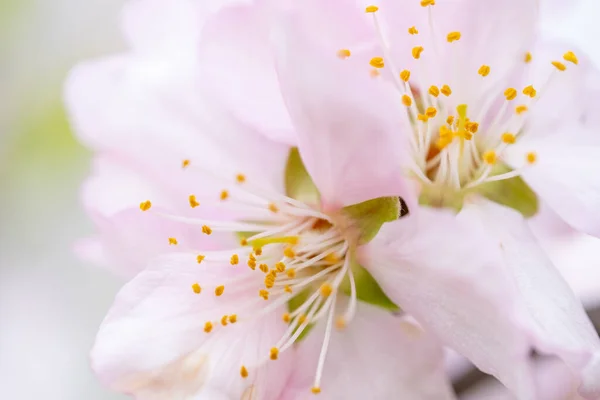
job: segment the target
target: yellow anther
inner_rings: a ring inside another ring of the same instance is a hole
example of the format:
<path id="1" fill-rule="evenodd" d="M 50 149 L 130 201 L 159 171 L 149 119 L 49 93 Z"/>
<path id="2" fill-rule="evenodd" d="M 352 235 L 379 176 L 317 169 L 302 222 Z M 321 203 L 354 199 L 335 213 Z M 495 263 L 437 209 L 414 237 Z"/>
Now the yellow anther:
<path id="1" fill-rule="evenodd" d="M 239 183 L 244 183 L 246 180 L 246 178 L 244 174 L 237 174 L 236 177 L 236 181 Z"/>
<path id="2" fill-rule="evenodd" d="M 271 269 L 267 275 L 267 276 L 271 276 L 273 279 L 276 278 L 278 271 L 275 269 Z"/>
<path id="3" fill-rule="evenodd" d="M 285 323 L 289 323 L 291 321 L 291 317 L 289 313 L 284 313 L 282 317 L 282 319 Z"/>
<path id="4" fill-rule="evenodd" d="M 494 165 L 495 164 L 497 160 L 497 156 L 495 151 L 491 150 L 487 150 L 482 156 L 484 162 L 490 165 Z"/>
<path id="5" fill-rule="evenodd" d="M 239 262 L 239 256 L 237 254 L 233 254 L 230 259 L 230 264 L 233 265 L 237 265 Z"/>
<path id="6" fill-rule="evenodd" d="M 271 212 L 276 213 L 280 210 L 279 209 L 274 203 L 270 203 L 268 207 Z"/>
<path id="7" fill-rule="evenodd" d="M 270 349 L 270 359 L 273 360 L 277 360 L 278 358 L 279 353 L 279 349 L 275 347 L 274 347 Z"/>
<path id="8" fill-rule="evenodd" d="M 504 95 L 506 99 L 506 100 L 510 101 L 515 99 L 517 95 L 517 93 L 516 89 L 512 88 L 509 88 L 504 91 Z"/>
<path id="9" fill-rule="evenodd" d="M 249 245 L 248 244 L 248 242 L 246 238 L 244 237 L 243 236 L 240 240 L 240 245 L 243 246 Z"/>
<path id="10" fill-rule="evenodd" d="M 210 235 L 212 233 L 212 229 L 208 226 L 207 225 L 203 225 L 202 228 L 202 233 L 207 234 L 205 235 Z"/>
<path id="11" fill-rule="evenodd" d="M 385 63 L 384 64 L 384 59 L 381 57 L 373 57 L 370 61 L 370 65 L 375 68 L 379 68 L 379 69 L 384 67 Z"/>
<path id="12" fill-rule="evenodd" d="M 536 96 L 537 92 L 535 88 L 531 85 L 529 85 L 523 89 L 523 94 L 532 98 L 533 98 Z"/>
<path id="13" fill-rule="evenodd" d="M 140 204 L 140 209 L 143 211 L 147 211 L 151 208 L 152 204 L 151 201 L 148 200 L 141 203 Z"/>
<path id="14" fill-rule="evenodd" d="M 311 392 L 316 395 L 317 393 L 318 395 L 321 391 L 321 389 L 320 388 L 315 386 L 311 388 Z"/>
<path id="15" fill-rule="evenodd" d="M 342 316 L 340 316 L 336 318 L 336 320 L 335 324 L 337 329 L 340 330 L 344 329 L 347 325 L 346 319 Z"/>
<path id="16" fill-rule="evenodd" d="M 194 283 L 192 286 L 192 289 L 194 293 L 199 294 L 201 293 L 201 287 L 198 283 Z"/>
<path id="17" fill-rule="evenodd" d="M 222 285 L 221 285 L 215 288 L 215 295 L 217 296 L 221 296 L 223 294 L 225 287 Z"/>
<path id="18" fill-rule="evenodd" d="M 248 372 L 246 367 L 242 365 L 240 369 L 240 374 L 242 378 L 247 378 L 248 376 Z"/>
<path id="19" fill-rule="evenodd" d="M 265 287 L 268 289 L 270 289 L 274 286 L 274 282 L 275 280 L 272 276 L 268 275 L 267 275 L 264 280 Z"/>
<path id="20" fill-rule="evenodd" d="M 421 0 L 420 4 L 421 4 L 422 7 L 432 6 L 435 5 L 435 0 Z"/>
<path id="21" fill-rule="evenodd" d="M 469 121 L 467 122 L 466 123 L 466 129 L 470 132 L 474 134 L 477 133 L 479 127 L 479 123 L 470 121 Z"/>
<path id="22" fill-rule="evenodd" d="M 334 252 L 327 254 L 324 258 L 324 259 L 326 262 L 334 264 L 340 261 L 340 259 L 338 255 L 335 253 Z"/>
<path id="23" fill-rule="evenodd" d="M 197 255 L 196 260 L 198 264 L 201 264 L 202 262 L 205 258 L 205 256 L 203 255 Z"/>
<path id="24" fill-rule="evenodd" d="M 454 116 L 448 116 L 446 121 L 448 125 L 452 125 L 454 121 Z"/>
<path id="25" fill-rule="evenodd" d="M 253 270 L 255 270 L 257 265 L 257 264 L 256 260 L 249 259 L 247 263 L 248 267 Z"/>
<path id="26" fill-rule="evenodd" d="M 268 265 L 263 263 L 259 265 L 259 269 L 264 273 L 265 273 L 265 274 L 269 272 L 269 270 Z"/>
<path id="27" fill-rule="evenodd" d="M 213 326 L 212 322 L 208 321 L 207 321 L 204 326 L 204 332 L 209 333 L 212 331 L 213 327 Z"/>
<path id="28" fill-rule="evenodd" d="M 451 95 L 452 93 L 452 91 L 450 87 L 446 84 L 442 86 L 441 90 L 440 90 L 442 94 L 443 94 L 447 97 Z"/>
<path id="29" fill-rule="evenodd" d="M 400 77 L 404 82 L 408 82 L 409 79 L 411 74 L 409 70 L 404 70 L 400 73 Z"/>
<path id="30" fill-rule="evenodd" d="M 228 324 L 228 317 L 229 316 L 225 315 L 221 318 L 221 323 L 224 327 L 225 326 Z"/>
<path id="31" fill-rule="evenodd" d="M 296 273 L 295 269 L 291 268 L 286 271 L 286 275 L 290 278 L 295 278 L 296 274 Z"/>
<path id="32" fill-rule="evenodd" d="M 371 69 L 371 71 L 369 73 L 372 78 L 375 78 L 380 76 L 380 72 L 376 69 Z"/>
<path id="33" fill-rule="evenodd" d="M 192 208 L 198 207 L 201 204 L 196 200 L 196 196 L 194 195 L 190 195 L 189 198 L 189 203 Z"/>
<path id="34" fill-rule="evenodd" d="M 177 245 L 178 243 L 177 239 L 173 237 L 169 237 L 168 239 L 169 245 Z"/>
<path id="35" fill-rule="evenodd" d="M 372 13 L 377 12 L 379 8 L 377 6 L 373 5 L 370 5 L 365 8 L 366 13 Z"/>
<path id="36" fill-rule="evenodd" d="M 537 154 L 534 152 L 530 152 L 526 154 L 526 159 L 529 164 L 534 164 L 537 160 Z"/>
<path id="37" fill-rule="evenodd" d="M 417 119 L 423 122 L 427 122 L 428 120 L 428 116 L 423 114 L 418 114 L 417 117 Z"/>
<path id="38" fill-rule="evenodd" d="M 427 117 L 430 118 L 434 118 L 437 114 L 437 109 L 434 107 L 428 107 L 425 113 L 426 113 Z"/>
<path id="39" fill-rule="evenodd" d="M 419 33 L 416 27 L 414 26 L 413 26 L 408 29 L 408 33 L 412 35 L 415 35 Z"/>
<path id="40" fill-rule="evenodd" d="M 532 54 L 530 52 L 526 52 L 524 58 L 525 63 L 530 63 L 532 60 Z"/>
<path id="41" fill-rule="evenodd" d="M 514 134 L 506 132 L 507 133 L 502 134 L 502 139 L 503 143 L 510 144 L 514 144 L 516 141 L 516 137 Z"/>
<path id="42" fill-rule="evenodd" d="M 402 97 L 402 102 L 404 106 L 410 107 L 412 105 L 412 101 L 411 97 L 405 94 Z"/>
<path id="43" fill-rule="evenodd" d="M 566 66 L 562 63 L 558 61 L 552 61 L 552 65 L 558 70 L 560 71 L 564 71 L 566 70 Z"/>
<path id="44" fill-rule="evenodd" d="M 413 58 L 418 59 L 421 57 L 421 54 L 424 50 L 425 49 L 421 46 L 417 46 L 412 49 L 412 54 Z"/>
<path id="45" fill-rule="evenodd" d="M 437 97 L 439 96 L 440 91 L 438 87 L 434 85 L 431 85 L 428 91 L 432 96 Z"/>
<path id="46" fill-rule="evenodd" d="M 237 315 L 235 314 L 230 314 L 228 318 L 230 323 L 233 324 L 237 322 Z"/>
<path id="47" fill-rule="evenodd" d="M 483 77 L 484 77 L 488 76 L 490 72 L 490 66 L 486 65 L 482 65 L 479 69 L 477 73 Z"/>
<path id="48" fill-rule="evenodd" d="M 222 200 L 226 200 L 229 196 L 229 194 L 227 190 L 222 190 L 220 194 L 220 199 Z"/>
<path id="49" fill-rule="evenodd" d="M 292 258 L 296 255 L 294 251 L 291 247 L 286 247 L 283 252 L 284 256 L 289 257 L 287 258 Z"/>
<path id="50" fill-rule="evenodd" d="M 189 166 L 190 164 L 190 160 L 188 159 L 184 159 L 182 162 L 182 168 L 185 168 Z"/>
<path id="51" fill-rule="evenodd" d="M 259 296 L 263 298 L 264 300 L 268 300 L 269 296 L 269 292 L 266 290 L 262 289 L 260 290 L 259 291 Z"/>
<path id="52" fill-rule="evenodd" d="M 320 288 L 320 292 L 323 297 L 327 297 L 330 296 L 333 291 L 333 287 L 328 283 L 323 283 Z"/>
<path id="53" fill-rule="evenodd" d="M 304 314 L 300 314 L 298 317 L 298 320 L 299 324 L 304 324 L 306 322 L 307 318 L 308 317 Z"/>
<path id="54" fill-rule="evenodd" d="M 447 41 L 450 43 L 457 41 L 461 38 L 461 33 L 457 31 L 453 31 L 455 32 L 450 32 L 447 36 Z"/>
<path id="55" fill-rule="evenodd" d="M 339 58 L 344 59 L 349 58 L 351 55 L 351 51 L 348 49 L 340 49 L 339 51 L 338 49 L 337 55 Z"/>
<path id="56" fill-rule="evenodd" d="M 260 256 L 262 253 L 262 247 L 258 246 L 254 246 L 256 247 L 253 247 L 253 252 L 258 256 Z"/>
<path id="57" fill-rule="evenodd" d="M 285 285 L 284 290 L 284 291 L 288 293 L 292 293 L 293 291 L 290 285 Z"/>
<path id="58" fill-rule="evenodd" d="M 256 261 L 256 259 L 254 255 L 255 254 L 250 253 L 248 257 L 250 261 L 251 260 Z"/>
<path id="59" fill-rule="evenodd" d="M 576 65 L 578 65 L 578 59 L 576 55 L 571 51 L 567 51 L 563 56 L 563 59 Z"/>
<path id="60" fill-rule="evenodd" d="M 521 114 L 527 111 L 528 111 L 528 107 L 525 105 L 520 105 L 515 108 L 515 112 L 520 115 Z"/>

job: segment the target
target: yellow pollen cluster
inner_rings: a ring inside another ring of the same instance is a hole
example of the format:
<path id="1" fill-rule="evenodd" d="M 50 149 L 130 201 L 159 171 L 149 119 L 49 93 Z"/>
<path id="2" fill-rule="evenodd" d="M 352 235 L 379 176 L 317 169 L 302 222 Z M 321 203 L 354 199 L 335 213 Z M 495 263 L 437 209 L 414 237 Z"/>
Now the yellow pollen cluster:
<path id="1" fill-rule="evenodd" d="M 435 0 L 421 0 L 420 4 L 421 4 L 422 7 L 432 6 L 435 5 Z"/>
<path id="2" fill-rule="evenodd" d="M 210 235 L 212 233 L 212 229 L 208 226 L 207 225 L 203 225 L 202 228 L 202 233 L 207 234 L 205 235 Z"/>
<path id="3" fill-rule="evenodd" d="M 380 69 L 384 67 L 385 63 L 384 64 L 384 59 L 381 57 L 374 57 L 370 60 L 370 64 L 372 67 Z"/>
<path id="4" fill-rule="evenodd" d="M 414 26 L 413 26 L 408 29 L 408 33 L 411 35 L 415 35 L 419 33 L 416 27 Z"/>
<path id="5" fill-rule="evenodd" d="M 577 56 L 571 51 L 569 51 L 563 55 L 563 59 L 576 65 L 578 65 L 579 62 Z"/>
<path id="6" fill-rule="evenodd" d="M 453 32 L 450 32 L 447 36 L 447 41 L 450 43 L 460 40 L 461 36 L 461 33 L 457 31 Z"/>
<path id="7" fill-rule="evenodd" d="M 224 292 L 225 287 L 222 285 L 215 288 L 215 295 L 217 296 L 221 296 Z"/>
<path id="8" fill-rule="evenodd" d="M 290 278 L 294 278 L 296 277 L 296 273 L 295 269 L 291 268 L 286 271 L 286 275 Z"/>
<path id="9" fill-rule="evenodd" d="M 441 90 L 440 90 L 442 94 L 443 94 L 447 97 L 451 95 L 452 93 L 452 91 L 450 87 L 446 84 L 442 86 Z"/>
<path id="10" fill-rule="evenodd" d="M 440 93 L 440 91 L 438 87 L 434 85 L 430 86 L 430 87 L 428 91 L 429 93 L 430 94 L 435 97 L 438 97 Z"/>
<path id="11" fill-rule="evenodd" d="M 220 199 L 222 200 L 226 200 L 229 196 L 229 194 L 227 190 L 223 190 L 220 195 Z"/>
<path id="12" fill-rule="evenodd" d="M 290 285 L 285 285 L 284 287 L 284 291 L 288 293 L 292 293 L 293 291 Z"/>
<path id="13" fill-rule="evenodd" d="M 536 153 L 532 152 L 528 152 L 526 156 L 526 159 L 529 164 L 533 164 L 537 161 L 537 157 Z"/>
<path id="14" fill-rule="evenodd" d="M 369 5 L 371 6 L 367 6 L 365 10 L 367 14 L 368 13 L 373 13 L 377 12 L 379 8 L 378 7 L 374 5 Z"/>
<path id="15" fill-rule="evenodd" d="M 487 151 L 482 155 L 482 157 L 485 163 L 489 165 L 493 165 L 496 163 L 497 159 L 497 155 L 495 151 L 491 150 Z"/>
<path id="16" fill-rule="evenodd" d="M 228 316 L 229 320 L 229 323 L 233 324 L 237 322 L 237 316 L 236 314 L 232 314 Z"/>
<path id="17" fill-rule="evenodd" d="M 267 290 L 263 289 L 259 290 L 259 296 L 263 298 L 264 300 L 268 300 L 269 298 L 269 292 Z"/>
<path id="18" fill-rule="evenodd" d="M 279 353 L 279 349 L 275 347 L 274 347 L 270 349 L 270 359 L 273 360 L 277 360 L 278 358 Z"/>
<path id="19" fill-rule="evenodd" d="M 237 174 L 236 177 L 236 181 L 239 183 L 243 183 L 247 180 L 246 179 L 245 175 L 241 174 Z"/>
<path id="20" fill-rule="evenodd" d="M 199 294 L 201 293 L 201 288 L 199 284 L 197 283 L 195 283 L 192 285 L 192 289 L 194 293 Z"/>
<path id="21" fill-rule="evenodd" d="M 409 78 L 410 78 L 410 74 L 411 74 L 409 70 L 404 70 L 400 73 L 400 77 L 404 82 L 408 82 Z"/>
<path id="22" fill-rule="evenodd" d="M 292 258 L 296 255 L 294 251 L 291 247 L 286 247 L 283 252 L 284 256 L 289 257 L 287 258 Z"/>
<path id="23" fill-rule="evenodd" d="M 502 135 L 502 139 L 503 143 L 510 144 L 514 144 L 516 141 L 516 137 L 514 134 L 510 133 L 507 132 Z"/>
<path id="24" fill-rule="evenodd" d="M 421 54 L 424 50 L 425 49 L 421 46 L 417 46 L 412 49 L 412 54 L 413 58 L 418 59 L 420 59 L 421 55 Z"/>
<path id="25" fill-rule="evenodd" d="M 282 262 L 277 262 L 275 265 L 276 270 L 281 273 L 285 271 L 286 269 L 286 267 L 284 263 Z"/>
<path id="26" fill-rule="evenodd" d="M 147 211 L 151 208 L 152 204 L 151 201 L 148 200 L 141 203 L 140 204 L 140 209 L 143 211 Z"/>
<path id="27" fill-rule="evenodd" d="M 203 255 L 197 255 L 196 259 L 198 264 L 202 263 L 202 262 L 205 258 L 205 256 Z"/>
<path id="28" fill-rule="evenodd" d="M 410 107 L 412 105 L 412 101 L 411 97 L 405 94 L 402 97 L 402 102 L 404 106 Z"/>
<path id="29" fill-rule="evenodd" d="M 265 273 L 265 274 L 269 272 L 269 270 L 268 265 L 263 263 L 259 265 L 259 269 L 264 273 Z"/>
<path id="30" fill-rule="evenodd" d="M 221 319 L 221 323 L 224 327 L 225 326 L 228 324 L 228 317 L 229 316 L 225 315 L 224 316 L 223 315 Z"/>
<path id="31" fill-rule="evenodd" d="M 318 395 L 321 391 L 321 389 L 320 388 L 315 386 L 311 388 L 311 392 L 316 395 L 317 393 Z"/>
<path id="32" fill-rule="evenodd" d="M 192 209 L 193 208 L 197 207 L 201 204 L 196 200 L 196 196 L 194 195 L 190 195 L 189 198 L 189 203 Z"/>
<path id="33" fill-rule="evenodd" d="M 240 374 L 242 378 L 247 378 L 248 376 L 248 372 L 246 367 L 242 365 L 240 369 Z"/>
<path id="34" fill-rule="evenodd" d="M 532 54 L 530 52 L 526 52 L 525 57 L 524 55 L 524 60 L 526 63 L 530 63 L 532 60 Z"/>
<path id="35" fill-rule="evenodd" d="M 566 66 L 562 63 L 558 61 L 552 61 L 552 65 L 558 70 L 561 71 L 561 72 L 566 70 Z"/>
<path id="36" fill-rule="evenodd" d="M 169 245 L 177 245 L 178 243 L 177 239 L 173 237 L 169 237 L 168 239 Z"/>
<path id="37" fill-rule="evenodd" d="M 282 319 L 285 323 L 289 323 L 291 321 L 291 317 L 289 313 L 284 313 L 282 317 Z"/>
<path id="38" fill-rule="evenodd" d="M 184 159 L 182 162 L 182 168 L 187 168 L 190 164 L 190 160 L 188 159 Z"/>
<path id="39" fill-rule="evenodd" d="M 506 99 L 506 100 L 510 101 L 515 99 L 517 95 L 517 90 L 513 88 L 509 88 L 505 90 L 504 95 Z"/>
<path id="40" fill-rule="evenodd" d="M 320 288 L 320 292 L 323 297 L 328 297 L 332 294 L 333 290 L 333 287 L 328 283 L 323 283 Z"/>
<path id="41" fill-rule="evenodd" d="M 268 207 L 271 212 L 276 213 L 280 210 L 279 209 L 274 203 L 270 203 Z"/>
<path id="42" fill-rule="evenodd" d="M 348 49 L 341 49 L 337 52 L 337 56 L 342 59 L 346 59 L 350 57 L 351 55 L 351 51 Z"/>
<path id="43" fill-rule="evenodd" d="M 523 89 L 523 94 L 532 98 L 533 98 L 536 96 L 537 92 L 535 88 L 531 85 L 529 85 Z"/>
<path id="44" fill-rule="evenodd" d="M 213 326 L 212 322 L 208 321 L 205 324 L 204 328 L 204 332 L 209 333 L 212 331 L 213 327 Z"/>
<path id="45" fill-rule="evenodd" d="M 528 107 L 525 105 L 520 105 L 515 108 L 515 112 L 520 115 L 521 114 L 527 111 L 528 111 Z"/>
<path id="46" fill-rule="evenodd" d="M 239 262 L 239 256 L 237 254 L 233 254 L 230 259 L 230 264 L 233 265 L 237 265 Z"/>
<path id="47" fill-rule="evenodd" d="M 434 118 L 437 114 L 437 109 L 434 107 L 428 107 L 425 113 L 426 114 L 428 118 Z"/>
<path id="48" fill-rule="evenodd" d="M 479 69 L 477 73 L 483 77 L 484 77 L 488 76 L 490 72 L 490 66 L 486 65 L 482 65 Z"/>

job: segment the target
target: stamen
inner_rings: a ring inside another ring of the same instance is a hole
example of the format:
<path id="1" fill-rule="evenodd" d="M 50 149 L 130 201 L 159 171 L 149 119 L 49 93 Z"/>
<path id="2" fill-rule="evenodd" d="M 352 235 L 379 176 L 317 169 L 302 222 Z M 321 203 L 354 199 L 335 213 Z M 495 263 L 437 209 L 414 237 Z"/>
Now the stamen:
<path id="1" fill-rule="evenodd" d="M 525 105 L 520 105 L 515 108 L 515 112 L 519 115 L 527 111 L 528 111 L 528 107 Z"/>
<path id="2" fill-rule="evenodd" d="M 532 54 L 530 52 L 526 52 L 526 55 L 525 53 L 524 59 L 525 63 L 530 63 L 532 60 Z"/>
<path id="3" fill-rule="evenodd" d="M 425 49 L 421 46 L 417 46 L 412 49 L 412 55 L 415 59 L 419 59 L 421 56 L 421 54 L 424 50 Z"/>
<path id="4" fill-rule="evenodd" d="M 478 73 L 483 77 L 485 77 L 489 75 L 490 71 L 490 66 L 486 65 L 483 65 L 479 68 Z"/>
<path id="5" fill-rule="evenodd" d="M 497 156 L 494 150 L 489 150 L 485 152 L 482 157 L 486 164 L 493 165 L 495 164 L 497 160 Z"/>
<path id="6" fill-rule="evenodd" d="M 402 97 L 402 102 L 406 107 L 410 107 L 412 105 L 412 101 L 411 97 L 405 94 Z"/>
<path id="7" fill-rule="evenodd" d="M 208 226 L 207 225 L 203 225 L 202 228 L 202 233 L 207 234 L 205 235 L 210 235 L 212 233 L 212 229 Z"/>
<path id="8" fill-rule="evenodd" d="M 325 283 L 321 285 L 320 290 L 321 295 L 326 298 L 330 296 L 333 291 L 331 284 L 327 283 Z"/>
<path id="9" fill-rule="evenodd" d="M 294 268 L 291 268 L 286 271 L 287 278 L 288 277 L 292 279 L 296 277 L 296 272 Z"/>
<path id="10" fill-rule="evenodd" d="M 278 358 L 279 353 L 279 349 L 275 347 L 274 347 L 270 349 L 270 359 L 273 360 L 277 360 Z"/>
<path id="11" fill-rule="evenodd" d="M 552 65 L 558 70 L 561 71 L 561 72 L 566 70 L 566 66 L 562 63 L 558 61 L 552 61 Z"/>
<path id="12" fill-rule="evenodd" d="M 213 327 L 213 326 L 212 322 L 208 321 L 207 321 L 204 326 L 204 332 L 209 333 L 212 331 Z"/>
<path id="13" fill-rule="evenodd" d="M 578 59 L 576 55 L 571 51 L 569 51 L 563 55 L 563 59 L 576 65 L 578 65 Z"/>
<path id="14" fill-rule="evenodd" d="M 502 135 L 502 142 L 508 144 L 514 144 L 516 141 L 516 137 L 514 134 L 510 133 L 507 132 Z"/>
<path id="15" fill-rule="evenodd" d="M 515 99 L 517 95 L 517 93 L 516 89 L 512 88 L 509 88 L 505 90 L 504 95 L 506 98 L 506 100 L 510 101 Z"/>
<path id="16" fill-rule="evenodd" d="M 230 262 L 231 265 L 237 265 L 239 262 L 239 256 L 237 254 L 233 254 L 231 257 Z"/>
<path id="17" fill-rule="evenodd" d="M 447 41 L 450 43 L 460 40 L 461 36 L 461 33 L 457 31 L 453 32 L 450 32 L 447 36 Z"/>
<path id="18" fill-rule="evenodd" d="M 426 111 L 426 114 L 428 118 L 434 118 L 437 114 L 437 109 L 434 107 L 428 107 Z"/>
<path id="19" fill-rule="evenodd" d="M 233 324 L 237 322 L 237 316 L 236 314 L 233 314 L 229 315 L 229 321 L 232 325 Z"/>
<path id="20" fill-rule="evenodd" d="M 199 294 L 201 293 L 201 288 L 199 284 L 197 283 L 195 283 L 192 285 L 192 289 L 194 293 Z"/>
<path id="21" fill-rule="evenodd" d="M 312 393 L 315 394 L 315 395 L 320 393 L 321 391 L 322 390 L 318 387 L 312 387 L 311 390 Z"/>
<path id="22" fill-rule="evenodd" d="M 523 89 L 523 94 L 532 98 L 533 98 L 536 96 L 537 92 L 533 86 L 531 84 Z"/>
<path id="23" fill-rule="evenodd" d="M 177 245 L 178 243 L 177 239 L 173 237 L 169 237 L 168 239 L 169 245 Z"/>
<path id="24" fill-rule="evenodd" d="M 421 3 L 420 3 L 422 7 L 432 6 L 435 5 L 435 0 L 421 0 Z"/>
<path id="25" fill-rule="evenodd" d="M 371 6 L 367 6 L 365 10 L 367 14 L 368 13 L 373 13 L 377 12 L 379 8 L 378 7 L 374 5 L 369 5 Z"/>
<path id="26" fill-rule="evenodd" d="M 223 190 L 220 195 L 220 199 L 222 200 L 226 200 L 229 196 L 229 194 L 227 190 Z"/>
<path id="27" fill-rule="evenodd" d="M 217 296 L 221 296 L 223 294 L 225 287 L 222 285 L 221 285 L 215 288 L 215 295 Z"/>
<path id="28" fill-rule="evenodd" d="M 141 203 L 140 204 L 140 209 L 143 211 L 147 211 L 151 208 L 152 204 L 151 201 L 148 200 Z"/>
<path id="29" fill-rule="evenodd" d="M 246 180 L 246 178 L 244 174 L 237 174 L 236 177 L 236 181 L 239 183 L 244 183 Z"/>
<path id="30" fill-rule="evenodd" d="M 245 366 L 242 365 L 240 369 L 240 374 L 242 378 L 247 378 L 248 376 L 248 372 Z"/>
<path id="31" fill-rule="evenodd" d="M 380 69 L 384 67 L 385 64 L 383 58 L 381 57 L 374 57 L 370 60 L 370 64 L 372 67 Z"/>
<path id="32" fill-rule="evenodd" d="M 190 164 L 190 160 L 188 159 L 184 159 L 182 162 L 182 168 L 187 168 Z"/>
<path id="33" fill-rule="evenodd" d="M 428 93 L 437 98 L 439 95 L 440 91 L 438 87 L 433 85 L 429 87 Z"/>
<path id="34" fill-rule="evenodd" d="M 203 255 L 197 255 L 196 259 L 198 264 L 201 264 L 202 262 L 205 258 L 205 256 Z"/>
<path id="35" fill-rule="evenodd" d="M 288 313 L 284 313 L 282 317 L 282 319 L 285 323 L 289 323 L 291 320 L 290 314 Z"/>
<path id="36" fill-rule="evenodd" d="M 269 298 L 269 292 L 267 290 L 263 289 L 259 290 L 259 296 L 263 298 L 264 300 L 268 300 Z"/>
<path id="37" fill-rule="evenodd" d="M 268 207 L 271 212 L 276 213 L 280 210 L 279 209 L 274 203 L 270 203 Z"/>
<path id="38" fill-rule="evenodd" d="M 410 74 L 411 74 L 409 70 L 404 70 L 400 73 L 400 77 L 404 82 L 408 82 L 409 78 L 410 78 Z"/>
<path id="39" fill-rule="evenodd" d="M 225 326 L 228 324 L 228 317 L 229 316 L 225 315 L 224 316 L 223 315 L 221 319 L 221 323 L 224 327 Z"/>
<path id="40" fill-rule="evenodd" d="M 440 91 L 447 97 L 451 95 L 452 93 L 452 91 L 450 87 L 446 84 L 444 85 L 443 85 Z"/>
<path id="41" fill-rule="evenodd" d="M 419 33 L 415 26 L 413 26 L 408 29 L 408 33 L 411 35 L 417 35 Z"/>
<path id="42" fill-rule="evenodd" d="M 346 59 L 350 57 L 351 55 L 351 53 L 349 49 L 341 49 L 337 52 L 337 56 L 342 59 Z"/>
<path id="43" fill-rule="evenodd" d="M 196 196 L 194 195 L 190 195 L 189 198 L 189 203 L 192 209 L 193 208 L 197 207 L 201 204 L 196 200 Z"/>
<path id="44" fill-rule="evenodd" d="M 526 159 L 529 164 L 534 164 L 537 160 L 537 154 L 534 152 L 530 152 L 526 154 Z"/>

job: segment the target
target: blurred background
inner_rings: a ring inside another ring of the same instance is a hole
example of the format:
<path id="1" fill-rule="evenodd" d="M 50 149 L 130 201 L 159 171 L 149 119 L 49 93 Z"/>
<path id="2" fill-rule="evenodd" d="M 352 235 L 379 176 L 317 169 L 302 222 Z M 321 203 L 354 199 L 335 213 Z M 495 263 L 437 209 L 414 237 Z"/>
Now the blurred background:
<path id="1" fill-rule="evenodd" d="M 119 9 L 126 0 L 0 0 L 0 397 L 7 399 L 88 400 L 125 398 L 108 392 L 95 379 L 88 367 L 88 352 L 94 339 L 95 332 L 121 283 L 107 272 L 77 260 L 71 251 L 75 240 L 90 233 L 91 227 L 79 204 L 79 188 L 89 169 L 90 154 L 72 137 L 62 106 L 62 85 L 68 70 L 78 61 L 123 50 L 124 46 L 119 30 Z M 600 244 L 595 239 L 571 235 L 546 245 L 571 284 L 593 311 L 599 304 L 598 281 L 589 278 L 600 271 Z M 550 36 L 574 40 L 600 67 L 600 50 L 594 42 L 600 35 L 598 0 L 540 0 L 541 4 L 565 3 L 561 12 L 546 13 L 544 29 Z M 505 399 L 491 388 L 486 393 L 473 395 L 473 389 L 466 389 L 466 395 L 474 399 Z"/>

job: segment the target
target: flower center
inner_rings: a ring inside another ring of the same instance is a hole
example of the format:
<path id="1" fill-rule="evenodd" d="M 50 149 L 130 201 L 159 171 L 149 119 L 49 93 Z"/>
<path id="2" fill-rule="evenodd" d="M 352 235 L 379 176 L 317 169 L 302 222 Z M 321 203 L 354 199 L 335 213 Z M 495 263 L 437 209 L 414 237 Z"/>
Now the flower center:
<path id="1" fill-rule="evenodd" d="M 142 211 L 155 213 L 166 218 L 199 226 L 203 234 L 208 235 L 219 232 L 229 233 L 240 238 L 239 245 L 226 250 L 200 251 L 194 255 L 199 264 L 214 264 L 214 268 L 237 268 L 234 274 L 223 274 L 228 278 L 214 287 L 214 295 L 227 302 L 227 297 L 248 296 L 256 300 L 237 303 L 235 313 L 227 313 L 213 320 L 204 321 L 204 331 L 208 334 L 236 323 L 256 319 L 287 307 L 287 311 L 280 316 L 289 327 L 262 360 L 253 365 L 242 365 L 239 372 L 242 378 L 248 378 L 250 368 L 255 368 L 270 360 L 277 360 L 280 354 L 288 350 L 319 321 L 327 320 L 323 344 L 316 372 L 313 392 L 318 394 L 325 359 L 333 325 L 342 328 L 354 317 L 357 299 L 356 285 L 351 268 L 351 249 L 356 246 L 356 239 L 349 235 L 340 216 L 330 216 L 304 203 L 281 194 L 270 193 L 251 187 L 244 174 L 239 174 L 230 184 L 230 188 L 215 196 L 214 207 L 223 206 L 229 211 L 244 213 L 244 219 L 222 221 L 183 217 L 157 211 L 150 201 L 141 202 L 140 207 Z M 350 300 L 347 307 L 336 315 L 336 298 L 343 280 L 350 285 Z M 204 285 L 199 281 L 190 283 L 191 290 L 198 295 L 204 292 Z M 200 201 L 193 195 L 189 195 L 189 203 L 192 208 L 200 207 Z M 166 238 L 171 246 L 179 245 L 176 237 Z M 188 169 L 191 165 L 189 160 L 184 160 L 183 167 Z"/>
<path id="2" fill-rule="evenodd" d="M 436 38 L 437 31 L 432 14 L 436 1 L 421 1 L 421 6 L 427 9 L 431 42 L 411 48 L 411 56 L 421 67 L 411 80 L 411 70 L 398 68 L 395 64 L 390 42 L 384 35 L 377 15 L 379 11 L 378 6 L 368 6 L 365 11 L 372 16 L 384 57 L 374 57 L 369 61 L 372 68 L 371 77 L 380 78 L 382 68 L 388 68 L 390 77 L 410 122 L 409 138 L 412 158 L 408 173 L 422 183 L 424 202 L 430 205 L 460 207 L 465 194 L 480 190 L 484 184 L 518 178 L 524 169 L 537 162 L 536 151 L 527 151 L 521 166 L 511 170 L 503 161 L 504 152 L 525 133 L 528 115 L 556 74 L 566 70 L 566 65 L 559 61 L 552 61 L 553 69 L 539 93 L 531 84 L 521 89 L 500 86 L 507 81 L 501 77 L 485 83 L 493 83 L 482 98 L 476 99 L 477 104 L 463 104 L 454 99 L 453 90 L 447 83 L 431 81 L 428 76 L 437 68 L 453 65 L 451 78 L 479 74 L 478 79 L 494 79 L 493 66 L 481 65 L 477 71 L 458 71 L 457 56 L 451 51 L 444 51 L 444 60 L 440 59 Z M 462 38 L 461 31 L 444 32 L 444 40 L 448 46 L 455 46 Z M 562 56 L 565 61 L 577 65 L 578 60 L 574 53 L 569 51 Z M 418 38 L 420 27 L 409 27 L 407 34 Z M 341 59 L 350 57 L 350 50 L 344 49 L 337 53 Z M 532 59 L 531 53 L 526 52 L 522 61 L 529 64 Z M 437 57 L 425 59 L 421 55 L 429 50 Z"/>

